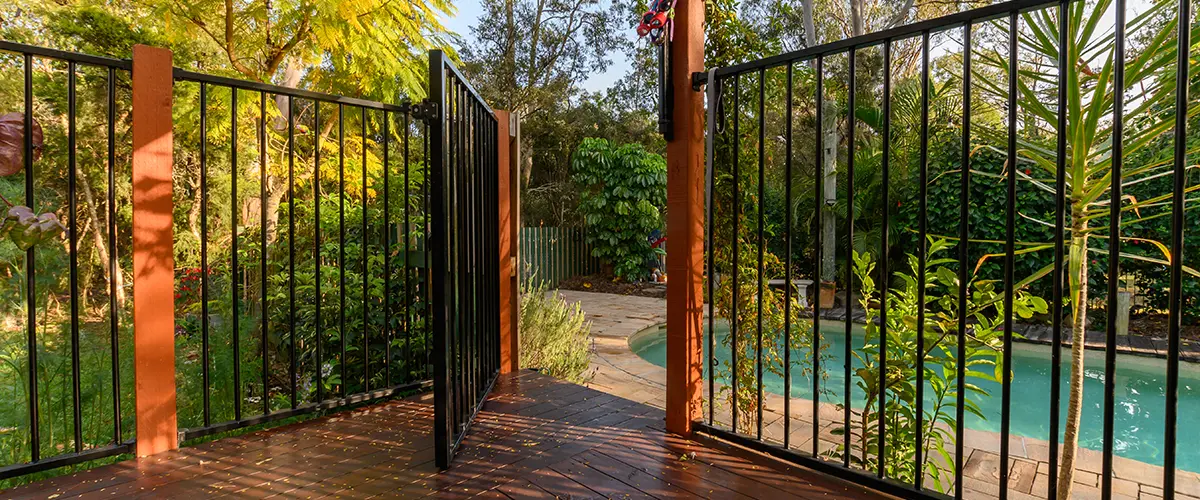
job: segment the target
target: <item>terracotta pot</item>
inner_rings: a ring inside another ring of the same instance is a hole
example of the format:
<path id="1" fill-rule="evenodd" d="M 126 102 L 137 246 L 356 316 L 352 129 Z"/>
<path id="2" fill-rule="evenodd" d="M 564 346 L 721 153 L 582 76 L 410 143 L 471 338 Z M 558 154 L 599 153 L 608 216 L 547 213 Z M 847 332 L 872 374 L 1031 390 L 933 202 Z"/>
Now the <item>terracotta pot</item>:
<path id="1" fill-rule="evenodd" d="M 834 307 L 836 288 L 836 283 L 831 281 L 822 281 L 819 293 L 819 304 L 822 309 L 829 309 Z"/>

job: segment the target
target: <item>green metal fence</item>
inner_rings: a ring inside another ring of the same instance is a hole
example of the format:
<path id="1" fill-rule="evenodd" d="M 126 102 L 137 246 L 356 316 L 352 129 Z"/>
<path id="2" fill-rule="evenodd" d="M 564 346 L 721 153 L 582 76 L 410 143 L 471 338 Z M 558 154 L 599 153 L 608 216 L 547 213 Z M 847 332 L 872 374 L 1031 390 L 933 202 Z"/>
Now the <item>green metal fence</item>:
<path id="1" fill-rule="evenodd" d="M 596 273 L 600 271 L 600 260 L 592 255 L 591 248 L 586 241 L 587 228 L 533 227 L 524 227 L 520 229 L 519 239 L 521 262 L 521 271 L 525 277 L 544 282 L 553 287 L 568 278 Z"/>

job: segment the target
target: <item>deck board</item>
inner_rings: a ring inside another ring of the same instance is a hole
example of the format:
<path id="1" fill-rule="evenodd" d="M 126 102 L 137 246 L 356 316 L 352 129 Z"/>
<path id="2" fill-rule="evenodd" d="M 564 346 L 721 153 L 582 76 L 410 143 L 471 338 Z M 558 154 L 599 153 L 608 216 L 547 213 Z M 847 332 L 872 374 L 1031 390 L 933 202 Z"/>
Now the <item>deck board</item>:
<path id="1" fill-rule="evenodd" d="M 127 461 L 0 492 L 6 498 L 166 498 L 170 497 L 287 498 L 604 498 L 654 499 L 707 497 L 711 498 L 824 499 L 879 497 L 862 489 L 804 469 L 792 467 L 718 443 L 701 443 L 664 432 L 662 410 L 528 371 L 500 378 L 449 470 L 440 472 L 434 465 L 431 395 L 387 402 L 287 426 L 218 440 L 148 458 Z"/>

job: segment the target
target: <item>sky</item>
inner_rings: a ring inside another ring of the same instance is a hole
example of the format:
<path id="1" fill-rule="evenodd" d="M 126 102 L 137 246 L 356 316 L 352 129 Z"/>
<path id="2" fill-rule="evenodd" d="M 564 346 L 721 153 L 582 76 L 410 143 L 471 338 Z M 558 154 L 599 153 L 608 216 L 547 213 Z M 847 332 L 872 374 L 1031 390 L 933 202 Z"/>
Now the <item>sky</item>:
<path id="1" fill-rule="evenodd" d="M 476 24 L 479 18 L 483 13 L 483 8 L 479 0 L 455 0 L 454 4 L 458 10 L 457 15 L 447 20 L 445 24 L 448 29 L 460 35 L 463 39 L 463 43 L 471 43 L 473 39 L 470 28 Z M 609 53 L 608 58 L 611 64 L 606 71 L 592 75 L 585 80 L 581 85 L 583 89 L 592 92 L 602 91 L 610 87 L 628 72 L 632 66 L 622 53 L 618 51 Z M 631 40 L 636 39 L 636 33 L 631 30 L 625 35 Z"/>

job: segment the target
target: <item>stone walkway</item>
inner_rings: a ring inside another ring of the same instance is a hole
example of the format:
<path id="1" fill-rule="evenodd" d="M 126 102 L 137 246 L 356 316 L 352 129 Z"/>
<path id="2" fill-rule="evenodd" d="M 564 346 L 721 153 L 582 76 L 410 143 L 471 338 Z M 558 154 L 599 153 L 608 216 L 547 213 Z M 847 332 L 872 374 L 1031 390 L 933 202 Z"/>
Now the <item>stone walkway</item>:
<path id="1" fill-rule="evenodd" d="M 567 302 L 578 303 L 591 322 L 594 348 L 589 372 L 594 374 L 589 386 L 601 391 L 660 408 L 665 404 L 665 369 L 643 360 L 630 350 L 629 339 L 636 332 L 666 322 L 666 300 L 661 299 L 563 290 L 558 292 Z M 1010 482 L 1009 497 L 1018 500 L 1044 498 L 1047 487 L 1049 447 L 1046 441 L 1016 436 L 1010 436 Z M 966 429 L 964 447 L 967 458 L 964 468 L 964 498 L 996 498 L 999 492 L 999 434 Z M 1162 467 L 1114 456 L 1113 499 L 1161 499 Z M 1081 448 L 1077 455 L 1074 494 L 1076 498 L 1100 498 L 1099 484 L 1103 457 L 1099 451 Z M 790 447 L 800 450 L 812 450 L 812 401 L 796 398 L 791 401 Z M 764 440 L 782 443 L 784 431 L 784 397 L 769 393 L 765 398 Z M 842 417 L 842 410 L 833 405 L 822 404 L 820 410 L 819 448 L 823 452 L 835 448 L 842 439 L 831 432 Z M 1180 470 L 1177 474 L 1176 499 L 1200 500 L 1200 475 Z"/>

